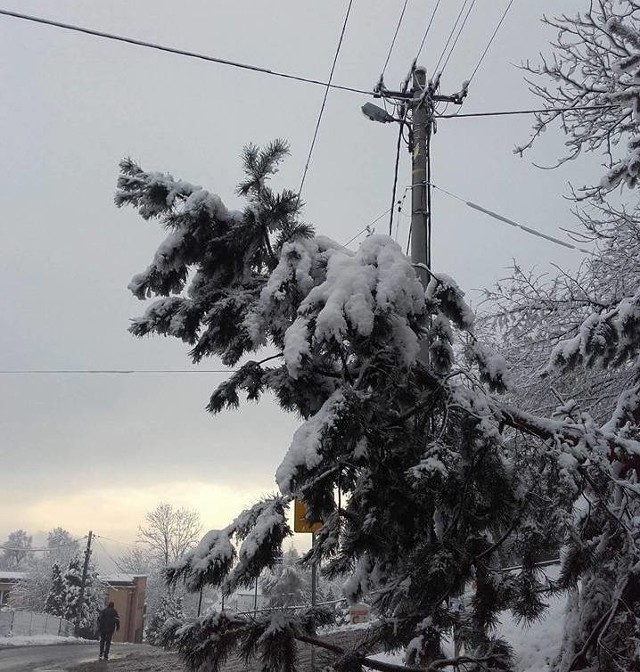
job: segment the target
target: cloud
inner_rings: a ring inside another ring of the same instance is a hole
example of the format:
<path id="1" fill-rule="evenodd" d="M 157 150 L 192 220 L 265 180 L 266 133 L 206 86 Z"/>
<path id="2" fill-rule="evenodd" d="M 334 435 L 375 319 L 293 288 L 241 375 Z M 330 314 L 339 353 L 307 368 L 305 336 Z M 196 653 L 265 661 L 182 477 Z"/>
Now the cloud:
<path id="1" fill-rule="evenodd" d="M 13 529 L 22 528 L 29 530 L 51 529 L 57 526 L 61 526 L 80 536 L 91 530 L 98 535 L 124 542 L 134 542 L 137 525 L 143 523 L 145 514 L 161 502 L 166 502 L 176 507 L 184 506 L 199 511 L 204 530 L 225 526 L 243 509 L 264 493 L 255 489 L 207 483 L 198 481 L 180 481 L 176 482 L 163 482 L 139 487 L 114 485 L 110 487 L 88 488 L 70 493 L 47 496 L 26 505 L 18 501 L 3 504 L 3 522 L 0 532 L 1 538 Z M 6 527 L 9 520 L 13 523 L 13 527 Z"/>

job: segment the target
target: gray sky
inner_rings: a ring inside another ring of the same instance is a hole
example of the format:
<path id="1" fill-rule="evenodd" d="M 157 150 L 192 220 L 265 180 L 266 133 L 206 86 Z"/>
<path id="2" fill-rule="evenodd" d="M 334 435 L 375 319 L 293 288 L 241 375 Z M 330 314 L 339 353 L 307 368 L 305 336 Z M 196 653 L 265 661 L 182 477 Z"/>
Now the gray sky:
<path id="1" fill-rule="evenodd" d="M 277 178 L 280 186 L 298 187 L 324 89 L 0 16 L 0 177 L 2 201 L 0 360 L 1 370 L 76 369 L 190 369 L 183 344 L 161 339 L 136 340 L 127 333 L 128 320 L 145 310 L 125 289 L 132 275 L 145 269 L 163 235 L 160 227 L 112 204 L 119 159 L 130 155 L 148 169 L 166 171 L 217 192 L 229 206 L 241 207 L 232 192 L 241 174 L 239 156 L 243 144 L 283 137 L 291 141 L 292 155 Z M 0 375 L 0 538 L 20 526 L 35 534 L 59 524 L 81 535 L 89 529 L 123 541 L 131 540 L 144 513 L 162 500 L 199 509 L 206 527 L 221 526 L 255 496 L 273 489 L 273 473 L 298 422 L 267 403 L 211 418 L 202 409 L 221 376 L 215 374 L 76 376 Z M 4 8 L 323 80 L 328 76 L 347 2 L 216 0 L 163 1 L 4 0 Z M 513 146 L 528 139 L 531 117 L 441 120 L 433 146 L 433 182 L 461 196 L 555 236 L 573 223 L 564 196 L 569 178 L 579 185 L 595 173 L 575 163 L 556 171 L 540 171 L 530 161 L 552 163 L 561 151 L 562 136 L 553 132 L 524 160 L 513 155 Z M 396 128 L 369 122 L 359 111 L 367 97 L 333 90 L 329 98 L 303 194 L 306 218 L 321 232 L 344 243 L 390 205 Z M 434 192 L 434 268 L 454 276 L 466 291 L 487 286 L 504 276 L 513 257 L 525 266 L 576 265 L 582 256 L 515 230 Z M 539 16 L 559 8 L 553 0 L 516 0 L 472 85 L 464 112 L 527 108 L 538 105 L 514 65 L 537 55 L 555 35 L 539 23 Z M 355 0 L 333 82 L 370 90 L 378 79 L 403 2 Z M 506 0 L 478 0 L 443 77 L 442 92 L 454 92 L 469 77 L 506 4 Z M 436 0 L 411 0 L 384 80 L 390 88 L 400 84 L 416 51 Z M 462 1 L 448 0 L 442 4 L 420 60 L 428 69 L 435 65 Z M 403 152 L 399 184 L 403 190 L 410 176 L 407 154 Z M 563 0 L 562 11 L 570 13 L 583 7 L 579 0 Z M 401 218 L 398 240 L 406 244 L 408 219 Z M 208 361 L 201 368 L 217 368 L 220 362 Z M 387 217 L 376 230 L 386 232 Z"/>

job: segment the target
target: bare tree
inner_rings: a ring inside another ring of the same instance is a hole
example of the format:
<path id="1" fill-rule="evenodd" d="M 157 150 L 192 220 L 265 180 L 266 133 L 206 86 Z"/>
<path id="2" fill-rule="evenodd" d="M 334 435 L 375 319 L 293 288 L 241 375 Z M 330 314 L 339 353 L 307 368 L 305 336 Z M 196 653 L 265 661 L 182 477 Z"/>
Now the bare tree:
<path id="1" fill-rule="evenodd" d="M 26 561 L 31 557 L 32 537 L 28 535 L 26 531 L 21 529 L 10 533 L 6 541 L 3 546 L 2 563 L 3 567 L 8 570 L 20 570 Z"/>
<path id="2" fill-rule="evenodd" d="M 608 171 L 598 186 L 585 188 L 584 195 L 603 195 L 622 183 L 630 187 L 637 186 L 640 170 L 640 163 L 637 159 L 640 142 L 638 119 L 640 92 L 638 85 L 640 81 L 640 5 L 633 0 L 592 0 L 585 11 L 575 16 L 563 15 L 542 20 L 558 33 L 551 58 L 542 58 L 540 65 L 525 64 L 524 68 L 530 75 L 529 83 L 532 91 L 544 101 L 546 110 L 537 116 L 531 140 L 516 150 L 519 154 L 529 148 L 540 134 L 554 121 L 560 122 L 566 135 L 566 153 L 559 163 L 573 159 L 585 151 L 598 151 L 606 154 Z"/>
<path id="3" fill-rule="evenodd" d="M 139 541 L 145 544 L 161 561 L 163 568 L 182 557 L 182 555 L 199 541 L 202 529 L 198 512 L 184 507 L 176 508 L 167 503 L 160 503 L 156 508 L 146 514 L 145 519 L 146 525 L 138 527 L 138 535 Z"/>

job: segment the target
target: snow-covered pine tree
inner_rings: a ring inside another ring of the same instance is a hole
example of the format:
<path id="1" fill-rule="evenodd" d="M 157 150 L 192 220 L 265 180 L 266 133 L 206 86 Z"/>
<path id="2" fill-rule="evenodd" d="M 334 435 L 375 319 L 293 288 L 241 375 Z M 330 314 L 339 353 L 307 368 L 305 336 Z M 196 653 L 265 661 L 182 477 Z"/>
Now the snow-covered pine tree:
<path id="1" fill-rule="evenodd" d="M 80 601 L 80 595 L 83 569 L 81 559 L 77 556 L 71 559 L 63 577 L 64 584 L 63 601 L 63 617 L 73 623 L 78 623 L 80 635 L 89 638 L 95 637 L 97 616 L 104 603 L 104 587 L 99 580 L 95 568 L 90 564 L 88 569 L 82 601 Z"/>
<path id="2" fill-rule="evenodd" d="M 163 646 L 166 648 L 171 648 L 168 642 L 164 636 L 164 630 L 168 622 L 181 622 L 185 619 L 185 615 L 181 597 L 169 594 L 163 597 L 157 610 L 151 616 L 146 632 L 146 641 L 153 646 Z"/>
<path id="3" fill-rule="evenodd" d="M 283 554 L 282 562 L 263 574 L 260 578 L 262 593 L 266 598 L 266 607 L 271 608 L 277 608 L 310 604 L 311 600 L 311 570 L 307 567 L 301 566 L 299 556 L 294 548 Z"/>
<path id="4" fill-rule="evenodd" d="M 262 570 L 273 566 L 290 531 L 285 510 L 294 496 L 305 501 L 312 516 L 326 521 L 307 560 L 321 561 L 327 575 L 352 575 L 346 589 L 351 600 L 368 593 L 379 618 L 368 643 L 394 649 L 407 646 L 409 664 L 457 665 L 462 661 L 442 660 L 442 639 L 455 625 L 465 645 L 465 663 L 483 665 L 486 670 L 510 669 L 508 648 L 490 634 L 499 612 L 509 607 L 522 618 L 535 618 L 543 611 L 543 581 L 534 564 L 552 529 L 568 524 L 576 488 L 549 510 L 533 499 L 513 442 L 503 442 L 503 427 L 548 439 L 563 431 L 563 421 L 546 422 L 496 403 L 487 390 L 504 390 L 507 374 L 503 361 L 473 338 L 473 315 L 453 279 L 434 273 L 426 293 L 398 245 L 386 236 L 370 236 L 354 253 L 298 222 L 299 200 L 294 192 L 273 193 L 267 182 L 288 149 L 278 140 L 263 150 L 250 146 L 244 152 L 246 178 L 237 191 L 250 202 L 243 212 L 230 212 L 217 195 L 166 174 L 146 172 L 129 160 L 122 162 L 116 204 L 135 206 L 144 219 L 158 218 L 170 232 L 145 272 L 133 278 L 129 288 L 139 299 L 158 297 L 130 329 L 135 335 L 160 334 L 178 337 L 190 346 L 193 362 L 212 355 L 235 367 L 249 353 L 266 349 L 264 359 L 247 361 L 212 394 L 207 410 L 213 413 L 239 406 L 241 393 L 252 401 L 271 391 L 284 410 L 297 412 L 304 420 L 275 476 L 281 492 L 254 505 L 223 530 L 213 530 L 168 573 L 170 582 L 184 581 L 192 591 L 210 583 L 228 594 L 240 586 L 251 586 Z M 331 618 L 323 609 L 284 615 L 247 618 L 225 612 L 207 615 L 171 632 L 189 668 L 217 670 L 235 647 L 247 657 L 259 655 L 266 670 L 292 670 L 296 665 L 295 638 L 320 644 L 314 629 Z M 562 458 L 586 433 L 577 426 L 548 453 L 548 469 L 563 483 Z M 500 567 L 499 549 L 508 541 L 523 568 L 507 574 Z M 448 601 L 469 589 L 473 580 L 471 610 L 461 615 Z M 339 661 L 337 666 L 364 662 L 366 648 Z M 465 357 L 457 360 L 452 346 L 456 337 L 465 341 Z M 429 344 L 429 363 L 418 357 L 422 345 Z M 333 493 L 339 488 L 344 495 L 340 509 Z"/>
<path id="5" fill-rule="evenodd" d="M 51 571 L 51 586 L 45 602 L 44 609 L 45 613 L 60 617 L 64 617 L 66 612 L 66 584 L 59 564 L 57 562 L 53 564 Z"/>

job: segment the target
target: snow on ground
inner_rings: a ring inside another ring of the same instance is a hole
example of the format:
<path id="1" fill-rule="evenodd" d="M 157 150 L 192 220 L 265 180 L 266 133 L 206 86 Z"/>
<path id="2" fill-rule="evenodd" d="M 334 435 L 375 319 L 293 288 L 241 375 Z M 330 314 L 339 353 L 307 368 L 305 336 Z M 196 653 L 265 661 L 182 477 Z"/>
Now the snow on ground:
<path id="1" fill-rule="evenodd" d="M 516 672 L 549 672 L 551 664 L 559 651 L 562 635 L 566 596 L 560 596 L 549 599 L 549 607 L 542 620 L 529 625 L 520 624 L 508 613 L 502 617 L 502 621 L 497 630 L 499 635 L 505 638 L 512 646 L 517 655 Z M 388 654 L 379 654 L 371 656 L 373 659 L 400 665 L 404 663 L 402 651 Z M 445 653 L 452 656 L 453 652 L 450 647 L 446 647 Z"/>
<path id="2" fill-rule="evenodd" d="M 20 635 L 8 637 L 0 637 L 0 649 L 8 647 L 27 646 L 58 645 L 61 644 L 96 643 L 85 639 L 69 636 L 60 636 L 48 634 L 40 635 Z"/>
<path id="3" fill-rule="evenodd" d="M 508 615 L 503 619 L 498 631 L 512 646 L 518 654 L 519 664 L 517 668 L 519 672 L 547 672 L 550 668 L 550 664 L 558 653 L 563 632 L 564 612 L 566 601 L 566 595 L 549 598 L 549 607 L 543 619 L 528 626 L 516 623 L 512 616 Z"/>

